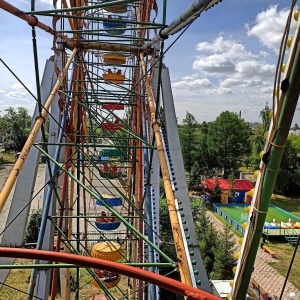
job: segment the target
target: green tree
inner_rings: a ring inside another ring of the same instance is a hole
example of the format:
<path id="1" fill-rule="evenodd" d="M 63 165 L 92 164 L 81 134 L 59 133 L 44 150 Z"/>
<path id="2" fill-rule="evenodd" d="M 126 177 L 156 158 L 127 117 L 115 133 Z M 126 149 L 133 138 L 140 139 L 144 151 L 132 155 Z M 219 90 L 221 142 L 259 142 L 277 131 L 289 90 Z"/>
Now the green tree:
<path id="1" fill-rule="evenodd" d="M 212 190 L 211 197 L 211 201 L 215 203 L 220 203 L 221 201 L 221 192 L 220 185 L 218 180 L 216 180 L 215 184 Z"/>
<path id="2" fill-rule="evenodd" d="M 219 243 L 215 247 L 215 252 L 213 268 L 210 279 L 223 280 L 228 280 L 233 278 L 233 274 L 232 269 L 236 264 L 236 259 L 232 256 L 236 249 L 234 238 L 234 234 L 232 233 L 228 224 L 224 225 L 224 232 L 219 234 Z"/>
<path id="3" fill-rule="evenodd" d="M 209 123 L 207 137 L 209 150 L 215 162 L 215 166 L 223 170 L 225 179 L 229 175 L 230 171 L 235 171 L 241 163 L 244 156 L 250 154 L 250 142 L 249 140 L 251 131 L 249 125 L 235 113 L 227 111 L 220 113 L 220 116 L 213 122 Z"/>
<path id="4" fill-rule="evenodd" d="M 29 134 L 32 119 L 29 115 L 26 108 L 22 107 L 18 107 L 16 110 L 12 107 L 5 110 L 7 114 L 0 118 L 0 131 L 3 136 L 3 145 L 5 150 L 21 151 L 26 141 Z"/>
<path id="5" fill-rule="evenodd" d="M 275 187 L 275 191 L 282 194 L 289 195 L 295 195 L 299 194 L 300 182 L 300 160 L 297 149 L 292 146 L 292 141 L 288 139 L 282 159 L 279 173 L 278 174 Z"/>
<path id="6" fill-rule="evenodd" d="M 199 124 L 199 127 L 196 141 L 195 148 L 193 153 L 194 163 L 192 170 L 198 168 L 198 176 L 203 175 L 207 177 L 212 177 L 216 175 L 215 163 L 214 158 L 209 151 L 208 146 L 208 141 L 207 137 L 208 129 L 208 125 L 209 123 L 204 122 L 201 124 Z"/>
<path id="7" fill-rule="evenodd" d="M 42 214 L 42 210 L 40 209 L 36 209 L 31 213 L 28 224 L 27 225 L 25 238 L 24 242 L 27 243 L 36 243 L 38 239 L 39 230 L 41 222 Z"/>
<path id="8" fill-rule="evenodd" d="M 232 199 L 233 202 L 235 202 L 236 194 L 236 192 L 234 188 L 235 178 L 234 173 L 231 173 L 228 178 L 228 180 L 230 187 L 228 197 Z"/>
<path id="9" fill-rule="evenodd" d="M 189 183 L 190 187 L 192 185 L 196 185 L 200 183 L 200 179 L 199 179 L 201 174 L 201 170 L 198 162 L 197 160 L 192 166 L 189 178 Z"/>
<path id="10" fill-rule="evenodd" d="M 270 126 L 271 119 L 270 118 L 271 109 L 266 102 L 264 109 L 260 112 L 260 116 L 262 119 L 262 124 L 264 132 L 268 131 Z"/>
<path id="11" fill-rule="evenodd" d="M 300 135 L 293 133 L 291 133 L 290 135 L 289 133 L 288 140 L 291 141 L 292 147 L 298 152 L 296 153 L 300 153 Z"/>
<path id="12" fill-rule="evenodd" d="M 197 238 L 199 242 L 199 246 L 202 259 L 207 273 L 209 277 L 213 269 L 215 258 L 215 252 L 218 242 L 219 244 L 218 234 L 213 225 L 206 215 L 206 210 L 203 203 L 203 209 L 201 210 L 196 223 L 196 230 Z"/>
<path id="13" fill-rule="evenodd" d="M 179 126 L 178 130 L 180 139 L 181 147 L 185 168 L 187 172 L 190 172 L 193 164 L 194 164 L 194 154 L 196 146 L 197 136 L 199 133 L 199 127 L 197 122 L 192 114 L 188 112 L 186 112 L 186 116 L 183 120 L 183 124 Z"/>
<path id="14" fill-rule="evenodd" d="M 260 162 L 261 158 L 260 159 L 259 154 L 264 148 L 265 142 L 264 135 L 268 130 L 269 129 L 271 120 L 270 117 L 271 110 L 267 104 L 266 104 L 263 110 L 261 111 L 260 112 L 260 116 L 262 120 L 262 124 L 259 124 L 254 127 L 250 138 L 251 148 L 251 153 L 250 160 L 251 164 L 254 169 L 258 169 L 259 167 Z"/>
<path id="15" fill-rule="evenodd" d="M 250 138 L 251 148 L 250 162 L 252 167 L 255 169 L 258 169 L 261 159 L 259 155 L 260 152 L 263 151 L 264 147 L 265 141 L 263 137 L 264 133 L 263 127 L 260 123 L 259 125 L 255 126 L 252 132 L 252 134 Z"/>

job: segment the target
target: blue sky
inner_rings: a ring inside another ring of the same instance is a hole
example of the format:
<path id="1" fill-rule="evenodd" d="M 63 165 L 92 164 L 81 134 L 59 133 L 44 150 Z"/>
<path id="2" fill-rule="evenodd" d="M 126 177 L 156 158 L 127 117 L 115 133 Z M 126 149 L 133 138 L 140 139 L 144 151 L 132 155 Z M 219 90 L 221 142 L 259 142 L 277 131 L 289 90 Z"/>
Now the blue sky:
<path id="1" fill-rule="evenodd" d="M 221 112 L 227 110 L 237 112 L 241 111 L 243 118 L 247 121 L 259 121 L 259 113 L 264 107 L 266 102 L 271 106 L 275 67 L 277 62 L 277 54 L 290 3 L 286 1 L 258 0 L 225 0 L 200 16 L 190 27 L 167 53 L 165 57 L 165 63 L 170 70 L 176 111 L 180 123 L 187 111 L 191 112 L 196 118 L 198 122 L 214 120 Z M 0 45 L 0 56 L 35 94 L 35 82 L 30 25 L 23 21 L 5 12 L 0 9 L 0 34 L 2 38 Z M 5 108 L 12 106 L 26 106 L 32 113 L 34 106 L 34 101 L 5 68 L 0 63 L 0 114 L 5 113 Z M 37 28 L 39 60 L 41 75 L 46 59 L 52 55 L 52 37 Z M 167 25 L 195 1 L 187 0 L 185 1 L 168 1 L 167 12 Z M 25 11 L 30 10 L 30 0 L 11 0 L 10 3 Z M 52 0 L 36 0 L 36 9 L 51 9 Z M 177 34 L 166 39 L 166 47 L 176 39 Z M 162 0 L 158 1 L 160 12 L 157 22 L 161 22 Z M 298 110 L 295 115 L 294 122 L 300 122 L 300 115 Z M 39 17 L 45 23 L 51 25 L 51 19 Z M 293 20 L 291 33 L 294 29 L 296 24 Z"/>

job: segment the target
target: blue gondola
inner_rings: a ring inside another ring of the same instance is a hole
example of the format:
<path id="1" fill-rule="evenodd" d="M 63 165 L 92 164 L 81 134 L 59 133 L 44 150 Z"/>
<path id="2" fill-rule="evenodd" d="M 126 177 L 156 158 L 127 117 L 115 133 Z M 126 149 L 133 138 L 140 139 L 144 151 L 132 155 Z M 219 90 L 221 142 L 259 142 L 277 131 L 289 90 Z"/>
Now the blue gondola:
<path id="1" fill-rule="evenodd" d="M 114 230 L 119 228 L 121 223 L 120 221 L 116 221 L 114 222 L 110 222 L 112 223 L 108 222 L 109 223 L 104 222 L 95 222 L 96 227 L 101 230 Z"/>
<path id="2" fill-rule="evenodd" d="M 122 205 L 122 197 L 119 197 L 115 198 L 103 198 L 102 202 L 103 201 L 105 201 L 105 203 L 111 206 L 118 206 Z M 102 205 L 101 201 L 97 199 L 96 201 L 96 205 L 102 206 Z"/>
<path id="3" fill-rule="evenodd" d="M 104 21 L 103 22 L 103 28 L 105 29 L 109 29 L 106 31 L 110 34 L 115 35 L 121 35 L 125 33 L 126 29 L 123 29 L 128 25 L 125 23 L 113 22 L 109 21 L 110 20 L 113 18 L 110 16 L 108 16 L 108 20 L 108 21 Z M 119 16 L 118 18 L 114 19 L 115 20 L 122 20 L 122 17 Z"/>

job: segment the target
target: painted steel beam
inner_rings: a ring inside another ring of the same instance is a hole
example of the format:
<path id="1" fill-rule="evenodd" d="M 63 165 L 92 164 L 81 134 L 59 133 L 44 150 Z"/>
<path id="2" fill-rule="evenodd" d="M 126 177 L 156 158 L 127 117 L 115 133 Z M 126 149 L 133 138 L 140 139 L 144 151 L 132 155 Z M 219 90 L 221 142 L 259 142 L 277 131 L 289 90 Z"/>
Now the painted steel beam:
<path id="1" fill-rule="evenodd" d="M 166 28 L 160 31 L 158 35 L 154 37 L 152 41 L 148 43 L 145 44 L 142 48 L 142 49 L 146 49 L 150 47 L 156 43 L 168 38 L 169 35 L 172 35 L 180 30 L 184 27 L 188 25 L 188 23 L 189 23 L 201 15 L 199 14 L 204 10 L 206 10 L 219 2 L 219 0 L 197 0 L 187 9 Z"/>
<path id="2" fill-rule="evenodd" d="M 1 244 L 1 246 L 8 247 L 20 247 L 23 245 L 24 237 L 30 209 L 30 202 L 32 199 L 40 155 L 38 149 L 32 147 L 24 164 L 23 168 L 20 173 L 16 184 L 8 216 L 5 227 L 8 227 L 4 232 Z M 54 72 L 54 61 L 50 59 L 46 61 L 44 72 L 41 85 L 41 101 L 44 106 L 52 87 Z M 4 282 L 9 274 L 9 270 L 0 270 L 0 282 Z M 13 263 L 14 259 L 0 257 L 0 263 L 1 265 Z M 32 126 L 34 125 L 36 119 L 39 115 L 38 103 L 36 106 L 33 117 Z M 40 130 L 34 142 L 40 142 L 42 138 L 42 134 Z M 0 288 L 2 288 L 1 283 Z"/>
<path id="3" fill-rule="evenodd" d="M 196 282 L 201 283 L 199 286 L 207 292 L 212 293 L 210 285 L 203 262 L 201 257 L 198 243 L 195 232 L 195 229 L 188 189 L 185 173 L 178 132 L 177 123 L 171 86 L 169 72 L 168 68 L 163 68 L 161 82 L 163 87 L 162 92 L 165 116 L 167 138 L 170 154 L 171 163 L 175 173 L 172 180 L 176 183 L 175 198 L 180 202 L 186 223 L 183 228 L 188 229 L 187 233 L 190 238 L 188 241 L 189 251 L 194 253 L 193 259 L 197 264 L 193 266 L 194 270 L 198 270 L 198 275 L 195 275 Z"/>
<path id="4" fill-rule="evenodd" d="M 146 282 L 152 283 L 173 292 L 186 297 L 190 300 L 221 300 L 217 297 L 206 292 L 170 278 L 141 269 L 119 263 L 97 258 L 65 253 L 49 251 L 8 248 L 0 248 L 0 255 L 3 256 L 23 258 L 44 260 L 53 261 L 71 264 L 75 264 L 82 267 L 91 268 L 103 269 L 137 279 L 140 279 Z"/>

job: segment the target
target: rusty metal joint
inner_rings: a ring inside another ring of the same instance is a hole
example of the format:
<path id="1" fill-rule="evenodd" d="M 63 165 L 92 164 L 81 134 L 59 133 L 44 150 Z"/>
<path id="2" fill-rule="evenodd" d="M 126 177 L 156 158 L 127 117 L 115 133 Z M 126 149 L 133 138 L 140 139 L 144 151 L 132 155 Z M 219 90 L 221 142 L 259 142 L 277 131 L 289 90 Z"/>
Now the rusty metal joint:
<path id="1" fill-rule="evenodd" d="M 29 15 L 34 19 L 33 23 L 31 20 L 27 22 L 30 26 L 34 27 L 38 25 L 39 21 L 37 17 L 34 15 Z"/>
<path id="2" fill-rule="evenodd" d="M 45 123 L 45 119 L 42 115 L 38 115 L 40 116 L 37 116 L 35 120 L 38 121 L 36 120 L 42 119 L 43 121 L 43 125 Z"/>
<path id="3" fill-rule="evenodd" d="M 156 121 L 158 120 L 153 120 L 152 123 L 152 127 L 154 127 L 156 125 L 160 126 L 160 122 Z"/>

